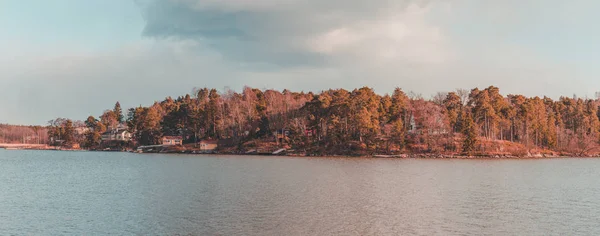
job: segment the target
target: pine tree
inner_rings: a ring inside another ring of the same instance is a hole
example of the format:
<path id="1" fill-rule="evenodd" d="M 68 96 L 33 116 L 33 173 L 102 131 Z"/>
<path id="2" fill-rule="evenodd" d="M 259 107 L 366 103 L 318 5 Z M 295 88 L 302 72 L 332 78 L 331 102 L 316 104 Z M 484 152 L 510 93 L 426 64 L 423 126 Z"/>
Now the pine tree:
<path id="1" fill-rule="evenodd" d="M 461 98 L 455 93 L 453 92 L 449 92 L 443 102 L 443 106 L 445 107 L 447 116 L 451 127 L 453 132 L 456 132 L 460 130 L 458 124 L 460 123 L 459 120 L 459 115 L 462 108 Z"/>
<path id="2" fill-rule="evenodd" d="M 477 141 L 477 132 L 474 121 L 473 120 L 470 114 L 466 113 L 464 114 L 463 115 L 463 123 L 462 121 L 463 128 L 462 132 L 465 136 L 465 138 L 463 142 L 463 152 L 469 153 L 475 150 L 475 145 Z"/>
<path id="3" fill-rule="evenodd" d="M 63 137 L 65 145 L 69 145 L 74 143 L 75 140 L 74 135 L 74 130 L 73 123 L 71 120 L 67 120 L 64 125 L 64 128 Z"/>
<path id="4" fill-rule="evenodd" d="M 117 120 L 119 123 L 123 123 L 124 121 L 124 117 L 120 103 L 117 101 L 114 107 L 113 112 L 115 113 Z"/>
<path id="5" fill-rule="evenodd" d="M 85 123 L 87 128 L 92 129 L 94 129 L 96 126 L 97 121 L 98 123 L 97 119 L 94 118 L 96 117 L 90 116 L 86 119 Z"/>
<path id="6" fill-rule="evenodd" d="M 220 96 L 216 90 L 215 89 L 211 89 L 209 93 L 209 100 L 207 109 L 209 120 L 208 119 L 210 129 L 209 130 L 209 134 L 210 132 L 211 136 L 216 138 L 219 135 L 218 130 L 222 121 L 221 113 L 220 100 Z"/>
<path id="7" fill-rule="evenodd" d="M 393 130 L 392 134 L 395 142 L 401 147 L 399 148 L 404 148 L 405 144 L 405 136 L 404 125 L 402 121 L 402 119 L 395 119 L 397 120 L 393 122 Z"/>
<path id="8" fill-rule="evenodd" d="M 101 142 L 101 132 L 104 132 L 105 128 L 101 122 L 100 122 L 92 116 L 89 116 L 86 120 L 85 122 L 86 126 L 89 130 L 86 132 L 82 147 L 84 147 L 90 149 L 97 149 L 99 146 Z"/>
<path id="9" fill-rule="evenodd" d="M 548 118 L 547 121 L 547 128 L 545 129 L 544 138 L 544 142 L 547 147 L 551 149 L 556 147 L 557 142 L 556 121 L 554 113 L 550 113 Z"/>

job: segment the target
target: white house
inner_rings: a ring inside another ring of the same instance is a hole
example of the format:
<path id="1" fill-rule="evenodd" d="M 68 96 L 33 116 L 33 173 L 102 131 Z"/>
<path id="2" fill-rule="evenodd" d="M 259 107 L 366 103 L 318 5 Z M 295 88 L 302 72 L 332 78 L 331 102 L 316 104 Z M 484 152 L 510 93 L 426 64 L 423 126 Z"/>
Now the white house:
<path id="1" fill-rule="evenodd" d="M 91 130 L 87 127 L 77 127 L 74 129 L 76 134 L 79 135 L 83 135 L 89 131 Z"/>
<path id="2" fill-rule="evenodd" d="M 108 131 L 104 133 L 101 135 L 102 141 L 130 141 L 132 137 L 132 135 L 129 131 L 122 129 L 117 129 L 109 131 Z"/>
<path id="3" fill-rule="evenodd" d="M 214 151 L 218 146 L 218 141 L 214 140 L 203 140 L 199 142 L 199 146 L 201 151 Z"/>
<path id="4" fill-rule="evenodd" d="M 183 143 L 183 138 L 180 136 L 164 136 L 162 139 L 162 144 L 166 146 L 177 145 L 182 145 Z"/>

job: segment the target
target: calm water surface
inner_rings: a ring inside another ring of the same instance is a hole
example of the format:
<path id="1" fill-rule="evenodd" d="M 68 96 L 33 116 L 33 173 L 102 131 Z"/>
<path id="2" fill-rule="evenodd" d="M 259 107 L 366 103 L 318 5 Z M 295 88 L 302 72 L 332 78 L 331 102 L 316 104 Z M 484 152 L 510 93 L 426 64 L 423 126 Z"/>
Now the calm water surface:
<path id="1" fill-rule="evenodd" d="M 123 153 L 22 151 L 0 150 L 0 235 L 292 235 L 600 235 L 600 159 L 494 160 L 433 160 L 310 158 L 231 156 L 146 155 Z"/>

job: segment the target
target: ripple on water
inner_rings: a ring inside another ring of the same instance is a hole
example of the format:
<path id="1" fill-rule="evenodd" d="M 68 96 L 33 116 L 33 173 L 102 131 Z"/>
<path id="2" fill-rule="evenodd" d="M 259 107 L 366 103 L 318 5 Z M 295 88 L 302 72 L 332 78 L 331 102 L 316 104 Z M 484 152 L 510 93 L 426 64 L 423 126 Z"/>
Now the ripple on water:
<path id="1" fill-rule="evenodd" d="M 600 188 L 600 159 L 502 160 L 405 160 L 383 159 L 194 156 L 168 155 L 141 155 L 122 153 L 11 151 L 0 150 L 0 234 L 60 235 L 64 234 L 87 235 L 93 234 L 190 235 L 575 235 L 600 235 L 597 223 L 600 217 Z"/>

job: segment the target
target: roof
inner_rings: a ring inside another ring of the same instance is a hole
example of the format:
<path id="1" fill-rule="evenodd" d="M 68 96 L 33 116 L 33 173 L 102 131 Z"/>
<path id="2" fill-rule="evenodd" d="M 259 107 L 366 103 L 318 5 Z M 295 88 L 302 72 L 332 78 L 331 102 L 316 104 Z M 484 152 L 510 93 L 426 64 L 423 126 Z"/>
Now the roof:
<path id="1" fill-rule="evenodd" d="M 115 130 L 110 130 L 103 133 L 101 134 L 104 135 L 109 135 L 118 133 L 127 132 L 129 132 L 125 129 L 113 129 Z"/>
<path id="2" fill-rule="evenodd" d="M 202 140 L 198 143 L 203 144 L 218 144 L 218 141 L 216 140 Z"/>

